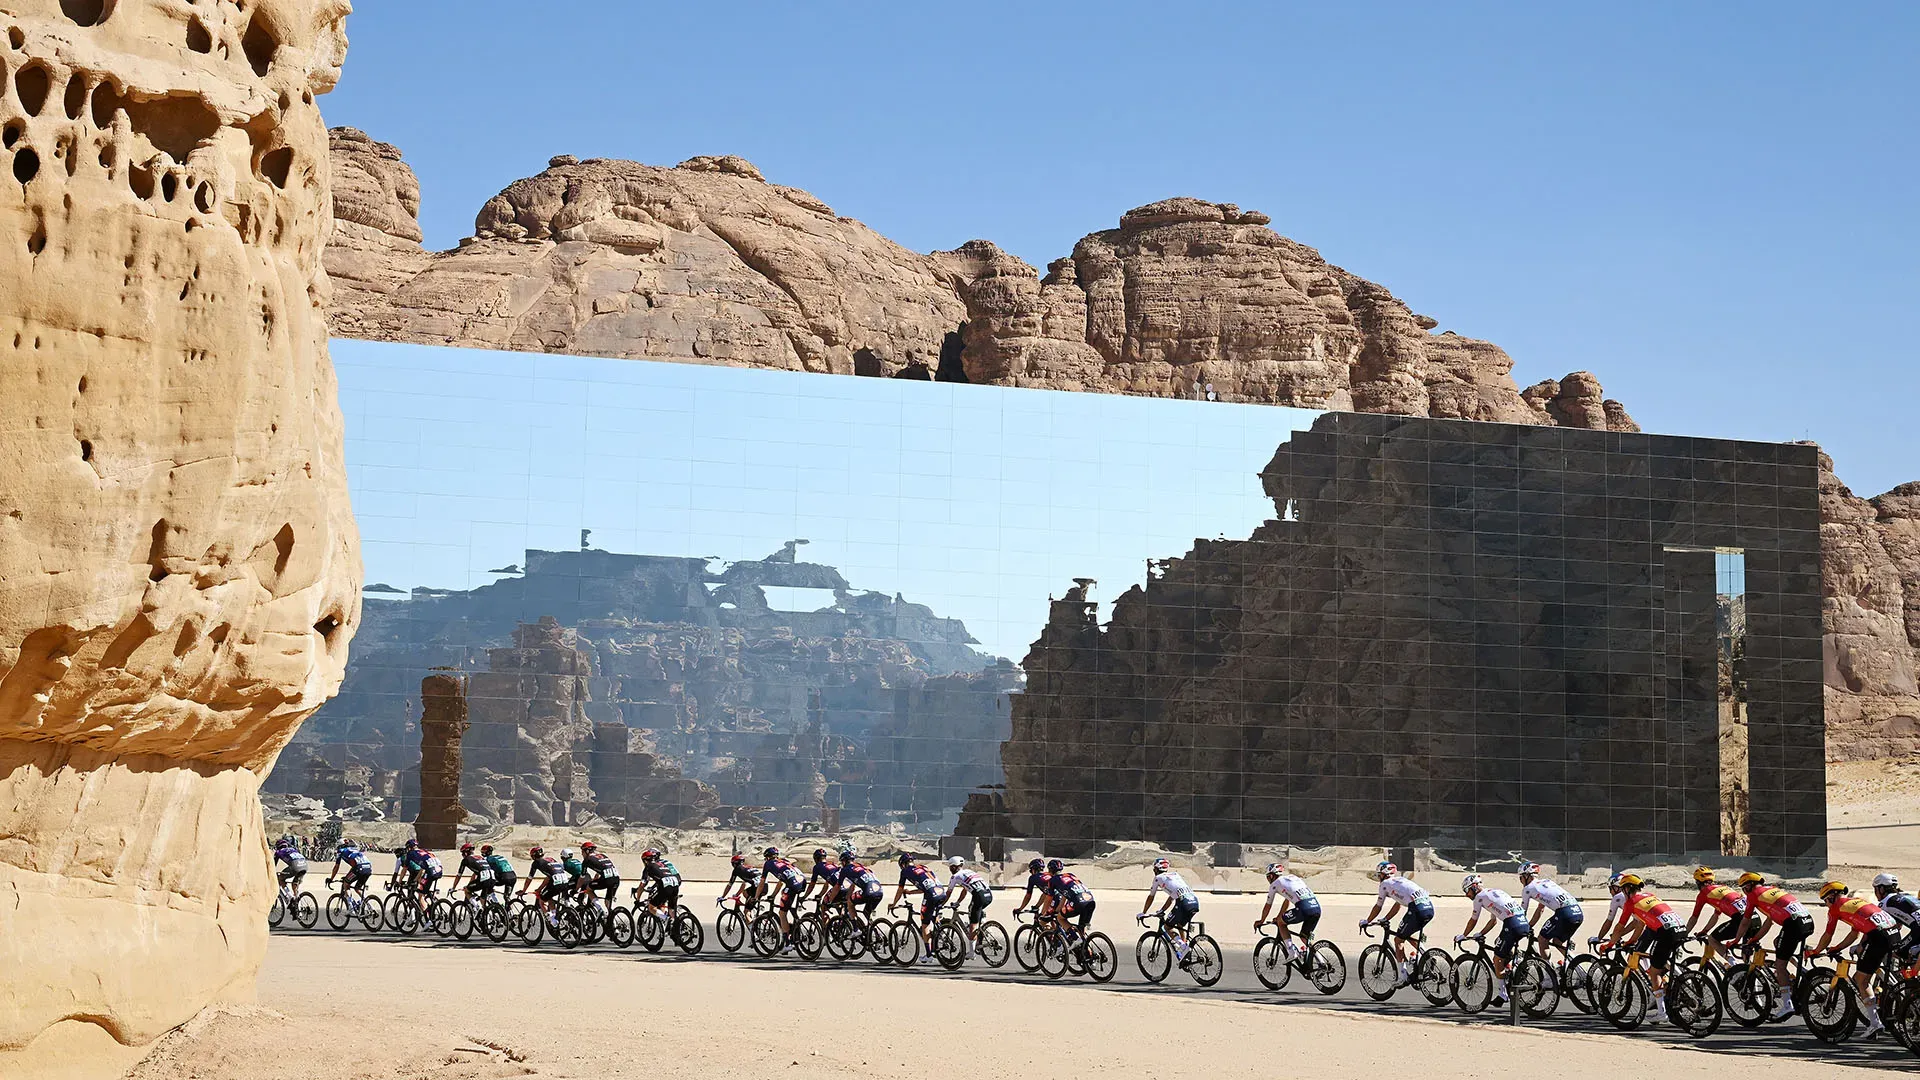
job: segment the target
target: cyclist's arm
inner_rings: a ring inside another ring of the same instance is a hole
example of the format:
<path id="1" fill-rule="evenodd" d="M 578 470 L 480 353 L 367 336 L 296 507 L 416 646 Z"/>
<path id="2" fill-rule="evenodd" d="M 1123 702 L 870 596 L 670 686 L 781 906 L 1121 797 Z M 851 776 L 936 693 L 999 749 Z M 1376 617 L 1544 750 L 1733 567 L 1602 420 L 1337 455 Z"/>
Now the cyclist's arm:
<path id="1" fill-rule="evenodd" d="M 1027 908 L 1033 898 L 1033 887 L 1030 885 L 1024 889 L 1022 899 L 1015 909 L 1017 911 Z"/>
<path id="2" fill-rule="evenodd" d="M 1544 901 L 1536 901 L 1531 910 L 1528 920 L 1528 924 L 1530 929 L 1536 928 L 1547 909 Z"/>
<path id="3" fill-rule="evenodd" d="M 1156 877 L 1144 899 L 1143 906 L 1140 913 L 1145 915 L 1152 906 L 1153 901 L 1155 897 L 1161 890 L 1161 884 Z M 1169 903 L 1171 900 L 1171 895 L 1169 892 Z"/>

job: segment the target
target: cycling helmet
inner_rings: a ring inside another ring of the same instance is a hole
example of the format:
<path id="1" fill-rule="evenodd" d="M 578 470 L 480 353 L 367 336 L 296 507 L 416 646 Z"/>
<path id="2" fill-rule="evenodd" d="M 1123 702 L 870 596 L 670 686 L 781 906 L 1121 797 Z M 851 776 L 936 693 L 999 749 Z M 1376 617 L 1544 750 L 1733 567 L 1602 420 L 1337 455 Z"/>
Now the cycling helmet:
<path id="1" fill-rule="evenodd" d="M 1388 860 L 1383 860 L 1377 864 L 1374 877 L 1380 880 L 1395 876 L 1400 872 L 1396 864 Z"/>
<path id="2" fill-rule="evenodd" d="M 393 853 L 396 857 L 405 855 L 408 850 L 405 846 L 400 846 L 393 849 Z"/>
<path id="3" fill-rule="evenodd" d="M 1064 863 L 1058 859 L 1051 859 L 1046 865 L 1047 871 L 1054 873 L 1059 873 L 1064 871 Z"/>
<path id="4" fill-rule="evenodd" d="M 1030 860 L 1028 867 L 1029 871 L 1037 873 L 1045 869 L 1046 865 L 1043 859 L 1037 857 Z"/>
<path id="5" fill-rule="evenodd" d="M 780 856 L 780 850 L 776 847 L 769 846 L 763 852 L 763 857 L 770 859 L 776 858 Z"/>
<path id="6" fill-rule="evenodd" d="M 1703 866 L 1695 869 L 1692 875 L 1693 880 L 1696 884 L 1705 885 L 1713 884 L 1715 880 L 1715 873 L 1713 869 Z"/>
<path id="7" fill-rule="evenodd" d="M 851 863 L 855 861 L 855 853 L 850 849 L 845 849 L 839 852 L 838 860 L 842 863 Z"/>
<path id="8" fill-rule="evenodd" d="M 1153 864 L 1153 869 L 1156 874 L 1165 872 L 1171 869 L 1171 862 L 1167 859 L 1163 857 L 1155 860 Z"/>
<path id="9" fill-rule="evenodd" d="M 1830 903 L 1843 897 L 1848 893 L 1849 889 L 1847 883 L 1836 880 L 1823 883 L 1819 890 L 1819 897 L 1824 902 Z"/>
<path id="10" fill-rule="evenodd" d="M 662 855 L 659 851 L 652 849 L 645 849 L 641 855 L 643 862 L 650 862 L 658 860 Z"/>
<path id="11" fill-rule="evenodd" d="M 494 851 L 493 845 L 489 844 L 482 845 L 480 850 L 482 855 L 491 855 Z"/>
<path id="12" fill-rule="evenodd" d="M 1540 874 L 1541 868 L 1537 862 L 1526 861 L 1521 863 L 1516 874 L 1523 882 Z"/>
<path id="13" fill-rule="evenodd" d="M 897 861 L 903 867 L 910 866 L 914 861 L 912 856 L 908 853 L 903 852 L 898 855 Z"/>
<path id="14" fill-rule="evenodd" d="M 590 852 L 596 850 L 596 845 L 592 840 L 582 841 L 581 848 L 582 852 Z"/>
<path id="15" fill-rule="evenodd" d="M 572 848 L 563 848 L 560 853 L 562 859 L 570 859 L 574 857 L 576 853 Z"/>
<path id="16" fill-rule="evenodd" d="M 460 847 L 460 853 L 464 855 L 471 854 L 474 850 L 474 844 L 470 843 L 463 843 Z"/>
<path id="17" fill-rule="evenodd" d="M 1882 872 L 1873 879 L 1873 884 L 1876 889 L 1885 889 L 1891 891 L 1898 891 L 1900 887 L 1897 877 L 1893 873 Z"/>
<path id="18" fill-rule="evenodd" d="M 1640 876 L 1631 872 L 1619 874 L 1619 887 L 1623 890 L 1630 891 L 1643 887 L 1646 881 Z"/>
<path id="19" fill-rule="evenodd" d="M 1483 880 L 1480 874 L 1474 873 L 1469 873 L 1462 879 L 1462 890 L 1464 894 L 1470 897 L 1483 886 Z"/>
<path id="20" fill-rule="evenodd" d="M 409 838 L 406 842 L 405 846 L 409 849 L 417 849 L 421 846 L 416 838 Z"/>
<path id="21" fill-rule="evenodd" d="M 353 841 L 344 839 L 337 845 L 337 850 L 344 851 L 357 850 L 357 846 Z M 1888 875 L 1882 875 L 1883 878 Z M 1878 884 L 1878 878 L 1875 883 Z"/>
<path id="22" fill-rule="evenodd" d="M 544 854 L 544 848 L 537 845 L 531 848 L 529 852 L 530 857 L 535 858 L 541 858 Z"/>
<path id="23" fill-rule="evenodd" d="M 825 861 L 829 858 L 829 853 L 827 849 L 823 848 L 816 848 L 813 853 L 813 857 L 816 862 Z"/>
<path id="24" fill-rule="evenodd" d="M 294 847 L 294 841 L 289 837 L 284 836 L 275 842 L 276 849 L 284 849 Z"/>
<path id="25" fill-rule="evenodd" d="M 1737 885 L 1742 888 L 1749 888 L 1765 883 L 1762 875 L 1755 872 L 1749 871 L 1741 874 L 1737 880 Z"/>
<path id="26" fill-rule="evenodd" d="M 745 855 L 736 853 L 731 856 L 731 863 L 736 867 L 743 864 L 747 861 Z"/>
<path id="27" fill-rule="evenodd" d="M 949 857 L 945 863 L 952 869 L 957 870 L 965 865 L 965 859 L 957 855 Z"/>
<path id="28" fill-rule="evenodd" d="M 1278 862 L 1272 862 L 1266 868 L 1265 873 L 1268 878 L 1278 877 L 1286 872 L 1284 865 Z"/>

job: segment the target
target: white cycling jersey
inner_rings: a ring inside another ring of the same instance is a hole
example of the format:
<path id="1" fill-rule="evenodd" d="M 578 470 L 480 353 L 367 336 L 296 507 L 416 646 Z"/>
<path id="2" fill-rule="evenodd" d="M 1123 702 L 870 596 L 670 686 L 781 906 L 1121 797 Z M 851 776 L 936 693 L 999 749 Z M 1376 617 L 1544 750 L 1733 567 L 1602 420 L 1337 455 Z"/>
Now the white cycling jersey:
<path id="1" fill-rule="evenodd" d="M 1540 903 L 1551 911 L 1557 911 L 1577 903 L 1576 899 L 1565 889 L 1554 882 L 1543 877 L 1537 877 L 1531 882 L 1524 886 L 1522 895 L 1525 900 Z"/>
<path id="2" fill-rule="evenodd" d="M 1483 912 L 1489 913 L 1497 922 L 1523 914 L 1523 905 L 1517 902 L 1508 894 L 1500 889 L 1482 887 L 1473 898 L 1473 913 L 1476 917 Z"/>
<path id="3" fill-rule="evenodd" d="M 1382 902 L 1390 900 L 1403 905 L 1409 905 L 1430 900 L 1429 893 L 1423 887 L 1404 877 L 1397 875 L 1380 880 L 1377 899 Z"/>
<path id="4" fill-rule="evenodd" d="M 1296 904 L 1316 899 L 1315 895 L 1302 878 L 1292 874 L 1282 874 L 1271 883 L 1267 897 L 1269 904 L 1279 895 Z"/>
<path id="5" fill-rule="evenodd" d="M 985 888 L 990 888 L 985 878 L 979 873 L 967 868 L 962 868 L 954 871 L 948 884 L 948 888 L 951 895 L 957 895 L 960 889 L 966 889 L 970 892 Z"/>
<path id="6" fill-rule="evenodd" d="M 1148 896 L 1149 902 L 1157 894 L 1163 891 L 1176 900 L 1197 902 L 1197 896 L 1177 871 L 1169 870 L 1158 874 L 1154 878 Z"/>
<path id="7" fill-rule="evenodd" d="M 1609 906 L 1608 920 L 1616 919 L 1624 909 L 1628 896 L 1622 891 L 1613 894 Z"/>

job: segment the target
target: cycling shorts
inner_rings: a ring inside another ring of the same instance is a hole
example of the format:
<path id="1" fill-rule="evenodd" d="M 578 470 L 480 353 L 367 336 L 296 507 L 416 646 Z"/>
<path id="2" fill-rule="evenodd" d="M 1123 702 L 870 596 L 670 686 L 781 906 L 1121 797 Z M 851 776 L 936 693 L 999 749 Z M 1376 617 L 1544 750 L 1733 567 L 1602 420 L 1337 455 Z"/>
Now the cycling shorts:
<path id="1" fill-rule="evenodd" d="M 1083 933 L 1087 931 L 1096 907 L 1096 901 L 1089 900 L 1075 908 L 1068 908 L 1059 913 L 1063 919 L 1073 920 L 1078 929 Z"/>
<path id="2" fill-rule="evenodd" d="M 420 876 L 419 886 L 422 890 L 431 891 L 437 888 L 438 882 L 443 878 L 443 871 L 429 871 Z"/>
<path id="3" fill-rule="evenodd" d="M 1398 925 L 1394 931 L 1394 937 L 1410 939 L 1419 934 L 1434 917 L 1434 908 L 1430 900 L 1420 900 L 1407 907 Z"/>
<path id="4" fill-rule="evenodd" d="M 597 891 L 602 889 L 617 890 L 621 880 L 617 874 L 609 874 L 590 880 L 588 886 L 590 890 Z"/>
<path id="5" fill-rule="evenodd" d="M 1813 919 L 1809 916 L 1803 915 L 1788 920 L 1780 925 L 1779 932 L 1774 944 L 1774 949 L 1777 955 L 1791 957 L 1802 949 L 1811 938 L 1815 929 Z"/>
<path id="6" fill-rule="evenodd" d="M 1651 932 L 1651 936 L 1636 946 L 1645 949 L 1652 970 L 1663 972 L 1670 966 L 1673 959 L 1686 939 L 1685 932 L 1680 927 L 1664 926 Z"/>
<path id="7" fill-rule="evenodd" d="M 1531 928 L 1524 916 L 1514 915 L 1506 918 L 1503 923 L 1500 935 L 1493 951 L 1495 956 L 1504 962 L 1510 960 L 1519 942 L 1531 934 Z"/>
<path id="8" fill-rule="evenodd" d="M 1199 909 L 1199 901 L 1195 899 L 1176 899 L 1168 911 L 1164 925 L 1166 929 L 1174 930 L 1181 929 L 1189 925 Z"/>
<path id="9" fill-rule="evenodd" d="M 496 872 L 495 881 L 503 891 L 510 890 L 517 881 L 516 875 L 512 874 L 503 874 Z"/>
<path id="10" fill-rule="evenodd" d="M 1893 931 L 1885 928 L 1878 928 L 1862 936 L 1862 950 L 1857 970 L 1864 972 L 1876 971 L 1895 947 L 1895 937 Z"/>
<path id="11" fill-rule="evenodd" d="M 1318 899 L 1310 899 L 1292 905 L 1282 916 L 1283 923 L 1297 927 L 1300 936 L 1311 939 L 1322 916 L 1322 909 Z"/>
<path id="12" fill-rule="evenodd" d="M 1742 914 L 1727 916 L 1725 920 L 1710 932 L 1710 937 L 1723 944 L 1728 944 L 1735 941 L 1745 921 L 1745 916 L 1743 912 Z"/>
<path id="13" fill-rule="evenodd" d="M 676 885 L 671 887 L 657 887 L 650 896 L 648 902 L 653 905 L 672 911 L 677 908 L 679 903 L 680 887 Z"/>
<path id="14" fill-rule="evenodd" d="M 1584 921 L 1584 915 L 1577 903 L 1555 911 L 1541 928 L 1539 936 L 1542 941 L 1568 944 Z"/>
<path id="15" fill-rule="evenodd" d="M 783 887 L 779 905 L 784 908 L 792 908 L 797 902 L 806 889 L 804 883 L 799 885 L 787 885 Z"/>
<path id="16" fill-rule="evenodd" d="M 280 882 L 296 882 L 305 876 L 308 871 L 306 867 L 298 868 L 287 866 L 280 868 L 277 876 Z"/>
<path id="17" fill-rule="evenodd" d="M 870 917 L 884 900 L 884 891 L 877 891 L 858 895 L 852 898 L 852 906 L 862 909 Z"/>
<path id="18" fill-rule="evenodd" d="M 372 869 L 369 865 L 364 867 L 348 867 L 343 878 L 346 887 L 357 887 L 364 888 L 371 878 Z"/>
<path id="19" fill-rule="evenodd" d="M 972 925 L 977 926 L 983 921 L 986 910 L 993 900 L 993 894 L 989 891 L 973 891 L 971 895 L 971 907 L 969 913 L 969 920 Z"/>
<path id="20" fill-rule="evenodd" d="M 948 895 L 945 889 L 935 889 L 924 892 L 920 912 L 922 918 L 930 921 L 945 905 Z"/>

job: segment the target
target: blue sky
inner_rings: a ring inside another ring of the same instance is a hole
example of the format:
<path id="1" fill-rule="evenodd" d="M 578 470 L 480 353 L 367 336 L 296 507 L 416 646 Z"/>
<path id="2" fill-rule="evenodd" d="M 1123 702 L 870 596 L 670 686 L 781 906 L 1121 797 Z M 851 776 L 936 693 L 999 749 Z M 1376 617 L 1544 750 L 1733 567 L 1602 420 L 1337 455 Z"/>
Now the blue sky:
<path id="1" fill-rule="evenodd" d="M 1613 4 L 1574 13 L 1542 4 L 1344 5 L 1090 3 L 923 5 L 363 0 L 352 20 L 347 79 L 324 104 L 328 117 L 401 145 L 424 182 L 429 242 L 452 245 L 488 197 L 560 152 L 670 164 L 699 153 L 738 153 L 915 250 L 948 248 L 979 235 L 1042 265 L 1130 207 L 1178 193 L 1234 202 L 1272 214 L 1275 228 L 1391 289 L 1447 328 L 1498 342 L 1514 355 L 1521 383 L 1589 368 L 1652 431 L 1772 439 L 1815 438 L 1837 456 L 1843 478 L 1868 495 L 1920 475 L 1920 445 L 1910 428 L 1920 218 L 1915 199 L 1920 4 Z"/>
<path id="2" fill-rule="evenodd" d="M 1020 661 L 1047 618 L 1047 600 L 1084 576 L 1099 580 L 1094 597 L 1105 602 L 1146 577 L 1146 560 L 1186 554 L 1196 536 L 1242 538 L 1275 512 L 1256 475 L 1278 446 L 1318 414 L 1296 409 L 757 371 L 667 363 L 508 353 L 339 340 L 332 343 L 346 425 L 350 482 L 369 583 L 463 589 L 498 580 L 495 569 L 522 562 L 525 548 L 574 549 L 585 527 L 595 548 L 630 553 L 757 560 L 800 538 L 800 558 L 837 566 L 853 587 L 898 593 L 964 622 L 986 651 Z M 768 602 L 789 610 L 814 610 L 832 601 L 809 590 L 772 589 Z"/>

